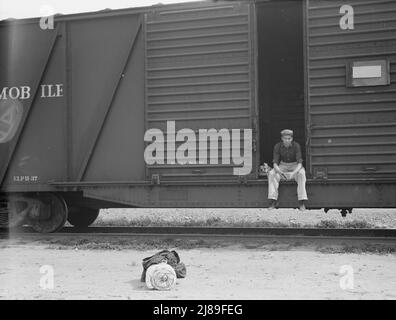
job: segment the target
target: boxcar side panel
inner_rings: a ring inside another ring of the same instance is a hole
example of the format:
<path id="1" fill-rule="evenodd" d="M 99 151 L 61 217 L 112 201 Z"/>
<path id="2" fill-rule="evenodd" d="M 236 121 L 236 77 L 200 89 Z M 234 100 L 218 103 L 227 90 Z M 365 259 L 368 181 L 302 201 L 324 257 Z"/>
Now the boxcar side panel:
<path id="1" fill-rule="evenodd" d="M 72 170 L 71 181 L 132 181 L 143 180 L 145 167 L 143 156 L 144 146 L 143 142 L 144 128 L 144 61 L 143 38 L 141 22 L 141 14 L 117 17 L 105 18 L 83 21 L 70 22 L 69 28 L 71 65 L 71 101 L 72 113 L 71 117 L 72 139 Z"/>
<path id="2" fill-rule="evenodd" d="M 340 8 L 347 3 L 343 1 L 316 1 L 307 0 L 307 78 L 309 125 L 310 170 L 314 176 L 328 176 L 328 178 L 354 178 L 365 179 L 396 178 L 396 1 L 348 1 L 349 8 Z M 386 85 L 351 86 L 349 82 L 352 76 L 351 63 L 378 64 L 379 59 L 385 62 L 379 74 L 356 76 L 364 78 L 359 80 L 365 82 L 372 77 L 391 76 Z M 345 19 L 346 13 L 353 14 L 353 22 Z M 390 68 L 389 73 L 386 66 Z"/>
<path id="3" fill-rule="evenodd" d="M 7 61 L 4 67 L 5 75 L 1 79 L 0 88 L 14 88 L 11 92 L 4 91 L 0 103 L 3 105 L 15 103 L 22 106 L 23 117 L 18 126 L 18 130 L 11 140 L 0 143 L 0 165 L 3 181 L 3 186 L 14 186 L 39 189 L 50 179 L 66 179 L 66 135 L 65 131 L 66 101 L 63 93 L 65 80 L 65 69 L 64 58 L 65 44 L 62 34 L 63 30 L 61 25 L 52 30 L 42 30 L 38 24 L 18 24 L 0 27 L 0 36 L 9 45 L 1 48 L 2 62 Z M 55 86 L 60 84 L 59 91 Z M 9 114 L 8 120 L 14 117 Z M 45 85 L 52 85 L 51 89 Z"/>

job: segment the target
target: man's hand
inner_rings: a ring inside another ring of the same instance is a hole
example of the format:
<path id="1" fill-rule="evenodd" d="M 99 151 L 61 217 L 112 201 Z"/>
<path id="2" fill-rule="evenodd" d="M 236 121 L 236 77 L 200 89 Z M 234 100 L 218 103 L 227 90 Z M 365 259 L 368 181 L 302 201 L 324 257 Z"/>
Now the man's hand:
<path id="1" fill-rule="evenodd" d="M 290 179 L 288 173 L 282 173 L 281 176 L 282 177 L 286 180 L 289 180 Z"/>
<path id="2" fill-rule="evenodd" d="M 288 176 L 287 173 L 283 172 L 284 171 L 279 170 L 278 173 L 283 179 L 288 180 Z"/>
<path id="3" fill-rule="evenodd" d="M 275 172 L 277 172 L 283 179 L 287 180 L 287 176 L 286 175 L 279 167 L 275 162 L 274 164 L 274 168 Z"/>

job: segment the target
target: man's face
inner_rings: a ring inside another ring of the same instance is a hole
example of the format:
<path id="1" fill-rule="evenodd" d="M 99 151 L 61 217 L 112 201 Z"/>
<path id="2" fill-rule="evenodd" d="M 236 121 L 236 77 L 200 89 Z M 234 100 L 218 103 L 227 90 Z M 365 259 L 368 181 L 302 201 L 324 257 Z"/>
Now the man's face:
<path id="1" fill-rule="evenodd" d="M 286 136 L 282 136 L 281 138 L 283 142 L 283 143 L 286 147 L 290 146 L 293 140 L 293 137 L 288 135 L 284 135 Z"/>

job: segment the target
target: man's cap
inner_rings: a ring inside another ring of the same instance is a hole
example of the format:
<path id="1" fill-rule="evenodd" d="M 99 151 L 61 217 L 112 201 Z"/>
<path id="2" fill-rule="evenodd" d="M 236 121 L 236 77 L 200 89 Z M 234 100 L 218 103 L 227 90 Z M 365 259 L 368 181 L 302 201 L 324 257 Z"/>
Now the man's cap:
<path id="1" fill-rule="evenodd" d="M 285 129 L 281 131 L 281 136 L 293 136 L 293 131 L 289 129 Z"/>

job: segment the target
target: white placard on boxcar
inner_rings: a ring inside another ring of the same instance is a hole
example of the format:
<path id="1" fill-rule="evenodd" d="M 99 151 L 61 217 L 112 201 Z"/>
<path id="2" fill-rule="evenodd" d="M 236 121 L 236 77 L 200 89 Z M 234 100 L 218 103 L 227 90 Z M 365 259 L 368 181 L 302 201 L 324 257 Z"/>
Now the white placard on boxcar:
<path id="1" fill-rule="evenodd" d="M 372 65 L 370 66 L 353 66 L 353 75 L 352 73 L 353 78 L 380 78 L 382 75 L 382 70 L 381 65 Z"/>

